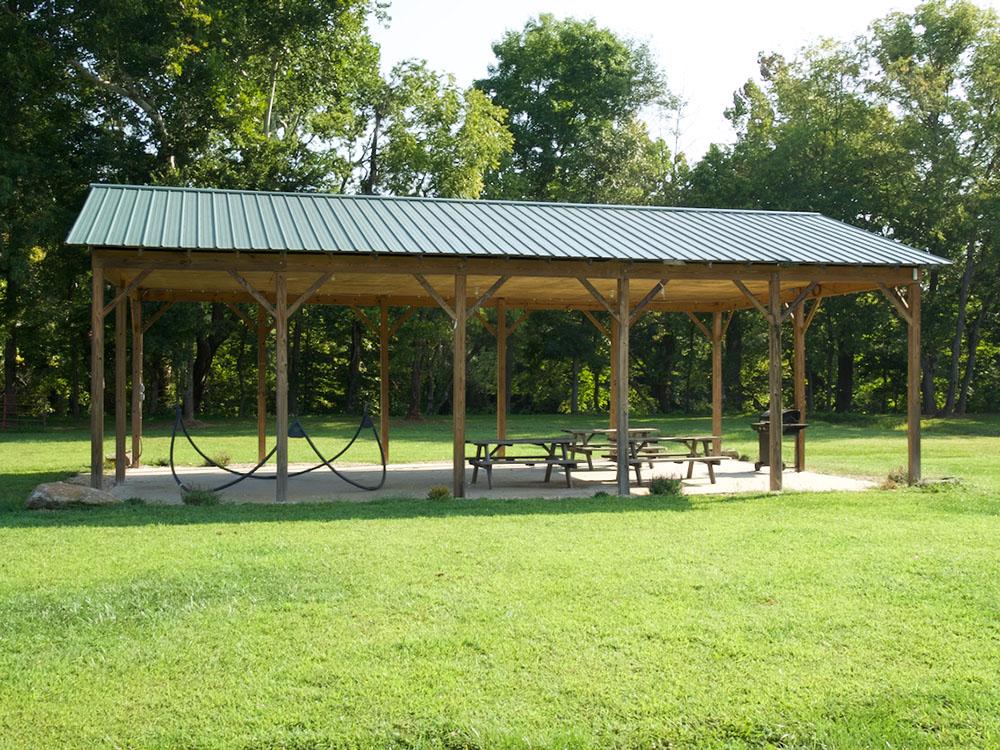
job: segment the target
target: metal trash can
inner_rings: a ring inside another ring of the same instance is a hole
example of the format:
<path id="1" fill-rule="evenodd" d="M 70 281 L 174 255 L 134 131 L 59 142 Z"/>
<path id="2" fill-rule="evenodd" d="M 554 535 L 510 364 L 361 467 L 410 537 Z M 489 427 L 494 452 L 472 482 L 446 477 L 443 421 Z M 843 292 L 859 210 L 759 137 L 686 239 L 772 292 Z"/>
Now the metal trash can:
<path id="1" fill-rule="evenodd" d="M 768 408 L 759 415 L 757 422 L 751 424 L 752 428 L 758 433 L 759 458 L 755 463 L 755 471 L 770 464 L 770 409 Z M 797 435 L 806 428 L 808 424 L 800 422 L 801 416 L 797 409 L 785 409 L 782 413 L 782 435 Z M 802 441 L 796 440 L 795 471 L 803 471 L 804 457 L 800 449 Z"/>

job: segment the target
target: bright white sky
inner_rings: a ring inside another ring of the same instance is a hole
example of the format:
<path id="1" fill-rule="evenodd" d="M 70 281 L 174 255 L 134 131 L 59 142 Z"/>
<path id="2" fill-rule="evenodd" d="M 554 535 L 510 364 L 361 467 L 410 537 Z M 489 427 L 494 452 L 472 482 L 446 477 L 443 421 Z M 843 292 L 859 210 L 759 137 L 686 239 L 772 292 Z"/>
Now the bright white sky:
<path id="1" fill-rule="evenodd" d="M 593 18 L 616 33 L 647 42 L 667 77 L 670 90 L 688 102 L 683 114 L 679 146 L 693 164 L 713 142 L 732 142 L 734 135 L 723 115 L 735 90 L 756 73 L 758 51 L 777 52 L 790 56 L 803 46 L 822 37 L 849 39 L 864 32 L 872 20 L 894 10 L 913 11 L 915 0 L 692 0 L 677 2 L 646 0 L 490 0 L 391 0 L 388 27 L 375 29 L 375 38 L 381 43 L 385 70 L 404 58 L 425 59 L 434 70 L 452 73 L 463 87 L 486 74 L 487 66 L 494 61 L 491 46 L 507 29 L 520 29 L 528 19 L 546 11 L 560 17 Z M 652 118 L 648 120 L 652 134 L 663 136 L 673 148 L 673 123 Z M 979 0 L 979 4 L 1000 9 L 1000 0 Z"/>

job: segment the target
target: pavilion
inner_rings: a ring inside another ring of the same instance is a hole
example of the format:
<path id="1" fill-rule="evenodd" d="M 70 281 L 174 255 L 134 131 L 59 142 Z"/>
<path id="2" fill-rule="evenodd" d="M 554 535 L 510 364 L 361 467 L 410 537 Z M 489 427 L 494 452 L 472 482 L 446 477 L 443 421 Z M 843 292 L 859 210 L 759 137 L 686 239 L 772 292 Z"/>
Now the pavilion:
<path id="1" fill-rule="evenodd" d="M 387 456 L 390 436 L 388 371 L 391 338 L 416 307 L 440 307 L 453 319 L 453 492 L 457 498 L 465 495 L 466 328 L 469 318 L 495 307 L 496 325 L 482 318 L 497 341 L 497 434 L 506 436 L 504 385 L 507 339 L 531 309 L 577 310 L 612 340 L 612 423 L 620 446 L 628 441 L 629 330 L 640 314 L 667 311 L 687 313 L 712 343 L 713 434 L 722 434 L 722 349 L 725 329 L 735 310 L 754 309 L 768 323 L 770 422 L 782 422 L 781 336 L 783 323 L 790 321 L 794 344 L 794 403 L 805 419 L 805 333 L 823 298 L 880 289 L 908 326 L 908 480 L 920 480 L 920 284 L 923 269 L 948 262 L 895 241 L 813 213 L 284 193 L 94 184 L 66 242 L 89 247 L 92 265 L 91 483 L 101 487 L 104 461 L 104 319 L 115 313 L 115 479 L 121 483 L 126 477 L 128 328 L 132 337 L 131 441 L 133 459 L 138 460 L 142 429 L 142 335 L 174 302 L 226 302 L 258 335 L 258 445 L 264 456 L 266 417 L 266 338 L 273 325 L 276 343 L 276 501 L 288 497 L 288 321 L 305 303 L 349 306 L 380 337 L 380 433 Z M 770 431 L 770 489 L 782 489 L 781 430 Z M 618 451 L 617 493 L 629 494 L 628 454 Z M 142 301 L 162 303 L 152 317 L 142 320 Z M 372 321 L 360 307 L 378 307 L 378 321 Z M 256 318 L 235 305 L 256 304 Z M 522 316 L 509 323 L 507 310 L 519 310 Z M 105 285 L 115 289 L 111 301 L 105 301 Z M 609 326 L 593 313 L 609 313 Z"/>

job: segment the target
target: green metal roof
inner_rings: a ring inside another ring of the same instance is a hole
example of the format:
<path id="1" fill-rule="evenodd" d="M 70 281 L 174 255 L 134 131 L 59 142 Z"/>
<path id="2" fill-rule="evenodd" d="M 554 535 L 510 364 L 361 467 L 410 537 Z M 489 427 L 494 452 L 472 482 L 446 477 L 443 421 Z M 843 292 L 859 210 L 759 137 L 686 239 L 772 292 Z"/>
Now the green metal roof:
<path id="1" fill-rule="evenodd" d="M 935 266 L 948 261 L 889 239 L 813 213 L 574 204 L 264 192 L 94 184 L 66 242 L 105 248 L 146 248 L 227 251 L 265 251 L 400 254 L 409 255 L 687 262 L 717 262 L 901 266 Z"/>

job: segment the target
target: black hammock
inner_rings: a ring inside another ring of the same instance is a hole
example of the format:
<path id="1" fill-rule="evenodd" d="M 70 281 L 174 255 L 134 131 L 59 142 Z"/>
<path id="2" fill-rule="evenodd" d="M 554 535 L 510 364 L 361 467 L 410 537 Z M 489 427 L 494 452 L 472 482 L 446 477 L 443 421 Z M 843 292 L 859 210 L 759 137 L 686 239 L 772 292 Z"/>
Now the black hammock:
<path id="1" fill-rule="evenodd" d="M 362 490 L 373 491 L 380 489 L 384 484 L 386 476 L 386 459 L 384 449 L 375 426 L 366 409 L 354 434 L 346 445 L 329 459 L 324 457 L 299 421 L 295 419 L 289 427 L 288 434 L 289 438 L 304 438 L 315 454 L 320 462 L 308 468 L 288 473 L 289 478 L 301 476 L 326 467 L 338 477 L 349 484 Z M 231 474 L 236 477 L 207 491 L 217 492 L 233 486 L 247 479 L 276 481 L 276 474 L 256 474 L 276 453 L 277 445 L 259 462 L 248 471 L 242 472 L 220 464 L 204 453 L 194 441 L 183 422 L 181 405 L 177 405 L 175 413 L 175 419 L 171 435 L 169 460 L 172 476 L 179 487 L 186 492 L 192 489 L 184 484 L 176 472 L 175 463 L 175 443 L 178 431 L 182 433 L 196 453 L 210 466 Z M 370 486 L 345 476 L 332 463 L 349 450 L 365 428 L 370 429 L 378 446 L 381 464 L 381 477 L 376 485 Z"/>

